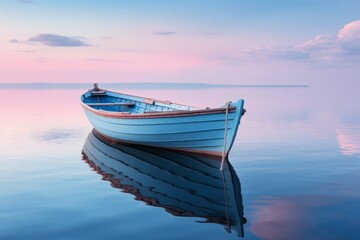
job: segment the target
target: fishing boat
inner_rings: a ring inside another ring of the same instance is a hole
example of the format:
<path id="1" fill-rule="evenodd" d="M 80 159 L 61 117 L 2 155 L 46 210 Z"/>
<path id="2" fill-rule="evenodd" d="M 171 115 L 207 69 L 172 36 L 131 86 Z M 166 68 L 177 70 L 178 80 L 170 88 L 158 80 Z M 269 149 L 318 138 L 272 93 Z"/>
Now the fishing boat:
<path id="1" fill-rule="evenodd" d="M 81 96 L 81 103 L 87 117 L 95 129 L 100 133 L 113 140 L 126 142 L 149 146 L 221 156 L 226 157 L 233 145 L 241 118 L 245 111 L 243 107 L 244 101 L 241 99 L 234 103 L 228 102 L 223 106 L 215 108 L 201 108 L 160 100 L 114 92 L 99 88 L 95 83 L 93 89 L 89 90 Z"/>
<path id="2" fill-rule="evenodd" d="M 150 206 L 162 208 L 174 216 L 181 217 L 194 217 L 196 222 L 221 224 L 229 232 L 234 231 L 240 237 L 244 236 L 243 226 L 246 222 L 243 211 L 243 207 L 240 181 L 229 161 L 226 159 L 223 170 L 219 171 L 220 162 L 215 160 L 213 156 L 175 151 L 125 143 L 113 142 L 93 129 L 88 136 L 83 148 L 83 159 L 94 171 L 101 175 L 103 180 L 110 182 L 112 187 L 116 188 L 127 194 L 133 194 L 136 200 L 141 201 Z M 198 217 L 205 220 L 199 222 Z"/>

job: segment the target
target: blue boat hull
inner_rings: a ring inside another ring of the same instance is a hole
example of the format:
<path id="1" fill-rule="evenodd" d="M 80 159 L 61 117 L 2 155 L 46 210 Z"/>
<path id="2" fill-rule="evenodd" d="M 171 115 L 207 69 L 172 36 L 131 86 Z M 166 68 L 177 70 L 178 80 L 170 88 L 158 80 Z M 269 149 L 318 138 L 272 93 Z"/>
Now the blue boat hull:
<path id="1" fill-rule="evenodd" d="M 138 113 L 109 111 L 105 109 L 96 109 L 86 104 L 86 93 L 82 98 L 82 103 L 87 117 L 96 130 L 103 135 L 113 140 L 133 143 L 143 145 L 163 148 L 221 156 L 224 151 L 224 143 L 226 144 L 225 152 L 226 156 L 232 147 L 244 110 L 243 107 L 244 101 L 240 100 L 235 103 L 231 103 L 226 111 L 226 106 L 215 109 L 207 109 L 169 110 L 161 112 Z M 134 106 L 141 105 L 143 99 L 137 99 Z M 224 142 L 225 130 L 225 125 L 227 125 L 226 138 Z"/>

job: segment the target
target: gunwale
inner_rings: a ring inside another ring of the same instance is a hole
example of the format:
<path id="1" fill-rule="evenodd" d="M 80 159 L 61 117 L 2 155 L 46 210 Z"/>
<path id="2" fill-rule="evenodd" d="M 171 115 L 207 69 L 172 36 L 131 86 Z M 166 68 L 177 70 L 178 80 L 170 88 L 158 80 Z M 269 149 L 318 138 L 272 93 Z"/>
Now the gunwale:
<path id="1" fill-rule="evenodd" d="M 128 112 L 117 112 L 102 110 L 100 110 L 93 108 L 85 103 L 81 101 L 81 105 L 86 109 L 96 114 L 104 117 L 113 118 L 123 118 L 127 119 L 140 118 L 164 118 L 175 117 L 190 116 L 208 114 L 213 114 L 222 113 L 226 112 L 226 108 L 212 108 L 208 109 L 190 110 L 179 110 L 159 112 L 132 113 Z M 231 105 L 228 109 L 229 112 L 234 112 L 236 111 L 236 107 L 232 106 Z"/>
<path id="2" fill-rule="evenodd" d="M 155 103 L 169 104 L 175 104 L 179 106 L 185 107 L 192 108 L 191 110 L 178 110 L 164 111 L 137 113 L 123 112 L 119 112 L 109 111 L 101 109 L 96 109 L 84 102 L 87 97 L 85 95 L 89 92 L 91 95 L 92 90 L 89 90 L 87 93 L 83 94 L 80 103 L 83 108 L 100 116 L 109 118 L 128 119 L 158 118 L 182 117 L 209 114 L 213 114 L 222 113 L 226 112 L 226 106 L 222 107 L 212 108 L 200 108 L 182 104 L 175 103 L 168 101 L 161 100 L 150 98 L 144 98 L 139 96 L 126 94 L 110 91 L 105 90 L 105 91 L 102 95 L 107 95 L 108 92 L 115 95 L 122 95 L 123 98 L 130 97 L 135 97 L 144 100 L 139 102 L 149 103 L 147 102 L 151 101 Z M 228 107 L 228 112 L 236 112 L 236 107 L 234 106 Z"/>

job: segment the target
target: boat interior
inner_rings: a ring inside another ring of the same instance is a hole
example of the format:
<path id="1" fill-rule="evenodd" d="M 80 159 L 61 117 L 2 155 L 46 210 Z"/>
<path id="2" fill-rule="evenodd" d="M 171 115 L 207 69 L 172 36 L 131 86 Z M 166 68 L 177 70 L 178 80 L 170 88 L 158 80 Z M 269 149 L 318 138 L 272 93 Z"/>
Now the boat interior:
<path id="1" fill-rule="evenodd" d="M 196 110 L 199 109 L 194 107 L 183 105 L 175 104 L 169 101 L 163 101 L 154 99 L 144 98 L 112 92 L 104 90 L 95 91 L 91 90 L 82 96 L 82 101 L 89 106 L 95 109 L 100 110 L 115 112 L 141 113 L 154 112 L 178 111 L 179 110 Z"/>

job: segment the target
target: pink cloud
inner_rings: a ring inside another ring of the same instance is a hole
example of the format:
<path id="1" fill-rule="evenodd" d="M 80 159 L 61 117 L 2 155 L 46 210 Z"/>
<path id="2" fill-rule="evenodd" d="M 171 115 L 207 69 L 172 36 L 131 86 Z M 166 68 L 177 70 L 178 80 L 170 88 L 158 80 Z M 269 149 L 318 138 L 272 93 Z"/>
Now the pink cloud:
<path id="1" fill-rule="evenodd" d="M 360 52 L 360 20 L 358 20 L 345 25 L 339 32 L 337 36 L 341 43 L 342 47 L 349 50 L 353 50 L 359 52 Z"/>
<path id="2" fill-rule="evenodd" d="M 247 60 L 252 60 L 256 61 L 263 60 L 263 61 L 276 60 L 292 62 L 327 64 L 338 63 L 353 63 L 360 62 L 360 20 L 358 20 L 347 24 L 339 30 L 338 34 L 326 34 L 318 35 L 311 39 L 299 44 L 290 46 L 276 46 L 252 48 L 244 49 L 237 52 L 235 58 L 233 53 L 226 58 L 226 57 L 219 58 L 219 61 L 229 59 L 233 62 L 241 63 Z"/>
<path id="3" fill-rule="evenodd" d="M 298 45 L 297 48 L 301 50 L 306 51 L 310 56 L 311 60 L 322 62 L 355 62 L 360 61 L 360 20 L 346 24 L 342 29 L 340 29 L 337 35 L 319 35 L 310 40 Z"/>

